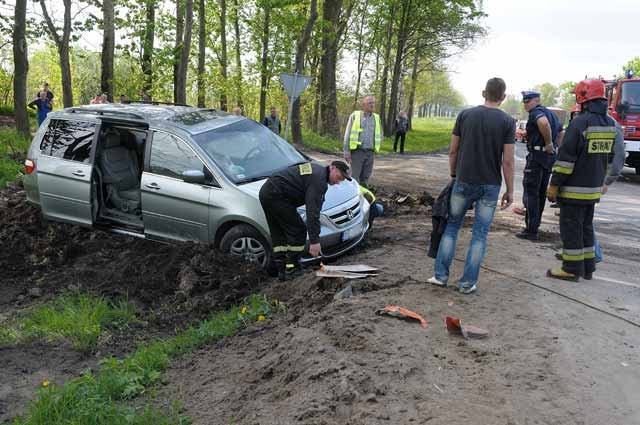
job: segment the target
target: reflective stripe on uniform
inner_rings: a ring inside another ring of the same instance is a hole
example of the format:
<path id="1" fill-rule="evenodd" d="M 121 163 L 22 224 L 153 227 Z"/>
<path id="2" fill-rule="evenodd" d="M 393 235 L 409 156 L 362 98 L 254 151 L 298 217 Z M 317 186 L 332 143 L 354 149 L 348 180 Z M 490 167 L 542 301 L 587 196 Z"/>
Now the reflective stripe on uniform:
<path id="1" fill-rule="evenodd" d="M 297 252 L 303 251 L 305 247 L 304 245 L 298 246 L 290 246 L 292 245 L 288 246 L 288 250 L 290 251 Z"/>
<path id="2" fill-rule="evenodd" d="M 584 131 L 584 135 L 586 139 L 604 139 L 615 138 L 616 134 L 616 126 L 590 126 Z"/>
<path id="3" fill-rule="evenodd" d="M 284 246 L 276 246 L 272 249 L 274 253 L 281 252 L 299 252 L 303 251 L 305 247 L 304 245 L 299 246 L 295 246 L 288 245 Z"/>
<path id="4" fill-rule="evenodd" d="M 567 161 L 558 161 L 560 160 L 556 161 L 553 167 L 553 171 L 556 172 L 563 174 L 572 174 L 572 173 L 574 169 L 575 163 Z"/>
<path id="5" fill-rule="evenodd" d="M 589 247 L 585 247 L 583 248 L 584 258 L 587 259 L 591 259 L 595 258 L 595 247 L 593 246 Z"/>
<path id="6" fill-rule="evenodd" d="M 597 200 L 601 198 L 602 187 L 588 187 L 566 186 L 560 187 L 558 196 L 569 199 L 586 200 Z"/>
<path id="7" fill-rule="evenodd" d="M 288 250 L 288 246 L 275 246 L 273 249 L 274 254 L 275 253 L 280 252 L 286 252 Z"/>
<path id="8" fill-rule="evenodd" d="M 583 261 L 584 259 L 584 254 L 582 249 L 563 249 L 562 258 L 566 261 Z"/>

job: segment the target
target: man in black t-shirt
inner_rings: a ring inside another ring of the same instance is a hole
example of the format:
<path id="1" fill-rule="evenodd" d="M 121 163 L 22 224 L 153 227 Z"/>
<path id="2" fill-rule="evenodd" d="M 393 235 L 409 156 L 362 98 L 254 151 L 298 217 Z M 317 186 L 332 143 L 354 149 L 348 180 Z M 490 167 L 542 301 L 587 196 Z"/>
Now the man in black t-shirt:
<path id="1" fill-rule="evenodd" d="M 451 195 L 447 225 L 439 245 L 435 268 L 435 276 L 429 279 L 430 283 L 440 286 L 446 286 L 449 276 L 449 268 L 455 254 L 457 235 L 463 223 L 465 214 L 471 204 L 475 202 L 475 218 L 470 246 L 464 268 L 464 273 L 458 282 L 459 291 L 464 294 L 470 294 L 476 290 L 480 267 L 486 250 L 486 239 L 494 214 L 502 182 L 501 169 L 506 182 L 507 190 L 502 196 L 501 209 L 509 208 L 513 200 L 515 121 L 498 107 L 505 98 L 506 85 L 501 78 L 492 78 L 487 83 L 483 94 L 485 104 L 462 111 L 458 116 L 452 134 L 449 158 L 451 176 L 455 181 Z"/>

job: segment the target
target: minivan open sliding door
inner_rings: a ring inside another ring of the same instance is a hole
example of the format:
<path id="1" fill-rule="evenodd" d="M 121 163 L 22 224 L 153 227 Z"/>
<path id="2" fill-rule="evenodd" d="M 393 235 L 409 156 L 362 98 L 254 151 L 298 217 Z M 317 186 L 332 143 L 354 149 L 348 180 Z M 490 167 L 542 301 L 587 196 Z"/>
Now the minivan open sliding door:
<path id="1" fill-rule="evenodd" d="M 38 185 L 42 210 L 45 217 L 76 224 L 92 225 L 92 187 L 91 180 L 95 147 L 99 131 L 99 125 L 95 122 L 73 120 L 51 119 L 40 146 L 41 152 L 36 165 L 38 176 Z"/>

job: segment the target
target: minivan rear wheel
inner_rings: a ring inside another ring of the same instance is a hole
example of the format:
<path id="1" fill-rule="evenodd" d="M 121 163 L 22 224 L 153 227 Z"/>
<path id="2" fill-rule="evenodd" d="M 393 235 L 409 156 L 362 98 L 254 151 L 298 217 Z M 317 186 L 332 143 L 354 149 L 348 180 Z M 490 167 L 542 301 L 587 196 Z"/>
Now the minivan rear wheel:
<path id="1" fill-rule="evenodd" d="M 252 226 L 245 224 L 239 224 L 228 230 L 222 238 L 220 244 L 220 249 L 224 252 L 240 257 L 247 261 L 254 263 L 267 272 L 272 268 L 271 263 L 270 247 L 260 233 Z"/>

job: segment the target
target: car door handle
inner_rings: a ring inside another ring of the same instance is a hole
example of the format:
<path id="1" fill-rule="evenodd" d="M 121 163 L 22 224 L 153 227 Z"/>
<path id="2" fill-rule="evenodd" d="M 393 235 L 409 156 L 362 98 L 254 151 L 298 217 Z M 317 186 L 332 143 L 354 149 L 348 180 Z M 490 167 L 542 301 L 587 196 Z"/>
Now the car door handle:
<path id="1" fill-rule="evenodd" d="M 85 177 L 85 173 L 81 170 L 78 170 L 71 173 L 74 175 L 80 177 Z"/>
<path id="2" fill-rule="evenodd" d="M 144 186 L 150 189 L 159 190 L 160 188 L 157 183 L 149 183 L 151 184 L 147 184 Z"/>

